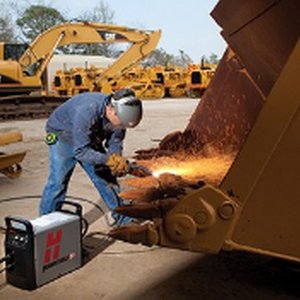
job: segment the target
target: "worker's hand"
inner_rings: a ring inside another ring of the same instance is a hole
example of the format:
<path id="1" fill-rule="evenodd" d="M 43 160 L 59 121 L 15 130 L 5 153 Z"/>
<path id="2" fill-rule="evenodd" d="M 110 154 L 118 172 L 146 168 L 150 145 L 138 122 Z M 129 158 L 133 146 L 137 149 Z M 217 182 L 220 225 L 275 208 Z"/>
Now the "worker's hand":
<path id="1" fill-rule="evenodd" d="M 124 176 L 129 173 L 130 169 L 130 166 L 128 161 L 124 158 L 116 154 L 112 154 L 106 164 L 110 169 L 113 176 L 120 177 Z"/>

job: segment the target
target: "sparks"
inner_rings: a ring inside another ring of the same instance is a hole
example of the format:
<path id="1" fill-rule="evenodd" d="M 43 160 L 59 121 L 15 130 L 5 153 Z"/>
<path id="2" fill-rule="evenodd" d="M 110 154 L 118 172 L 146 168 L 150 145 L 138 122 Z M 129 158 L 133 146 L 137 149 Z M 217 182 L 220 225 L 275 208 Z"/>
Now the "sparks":
<path id="1" fill-rule="evenodd" d="M 177 175 L 189 180 L 204 180 L 208 183 L 218 184 L 226 174 L 233 160 L 233 156 L 224 156 L 220 155 L 217 156 L 206 158 L 203 157 L 191 159 L 184 159 L 180 160 L 171 158 L 169 159 L 165 158 L 152 161 L 152 165 L 150 167 L 154 177 L 157 178 L 162 174 L 167 173 Z"/>
<path id="2" fill-rule="evenodd" d="M 179 164 L 177 167 L 175 166 L 171 168 L 165 167 L 166 168 L 161 168 L 153 172 L 153 176 L 157 178 L 162 174 L 167 173 L 175 175 L 184 176 L 187 174 L 191 173 L 190 172 L 189 168 L 185 167 L 181 167 Z"/>
<path id="3" fill-rule="evenodd" d="M 163 169 L 165 170 L 159 170 L 155 171 L 152 173 L 154 177 L 158 178 L 161 174 L 167 173 L 176 175 L 177 173 L 173 170 Z"/>

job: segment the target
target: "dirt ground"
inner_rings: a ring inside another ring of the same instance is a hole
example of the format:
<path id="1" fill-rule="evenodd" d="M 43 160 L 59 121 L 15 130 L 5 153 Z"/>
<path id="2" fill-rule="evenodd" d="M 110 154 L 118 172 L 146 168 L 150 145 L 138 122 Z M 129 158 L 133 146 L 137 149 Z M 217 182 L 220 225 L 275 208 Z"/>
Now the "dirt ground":
<path id="1" fill-rule="evenodd" d="M 81 268 L 59 278 L 33 291 L 27 291 L 19 289 L 6 283 L 5 272 L 0 273 L 0 300 L 31 299 L 69 299 L 142 300 L 231 299 L 300 299 L 300 292 L 298 286 L 300 274 L 297 270 L 288 268 L 285 264 L 279 264 L 262 257 L 244 253 L 221 253 L 217 255 L 211 255 L 158 247 L 151 248 L 109 240 L 98 232 L 106 232 L 109 228 L 105 217 L 90 203 L 79 201 L 83 206 L 84 214 L 90 225 L 88 233 L 83 242 L 89 248 L 89 255 Z M 47 179 L 48 170 L 47 147 L 43 142 L 45 119 L 39 120 L 0 123 L 0 128 L 17 128 L 22 130 L 24 141 L 0 150 L 12 151 L 26 148 L 28 152 L 23 163 L 23 172 L 20 178 L 12 180 L 0 175 L 0 225 L 4 226 L 4 218 L 9 215 L 18 216 L 30 220 L 38 217 L 38 205 L 42 191 Z M 159 141 L 168 133 L 178 130 L 183 130 L 198 103 L 197 99 L 144 100 L 144 119 L 137 128 L 129 130 L 125 142 L 124 156 L 131 157 L 135 150 L 156 147 Z M 68 196 L 79 197 L 96 203 L 105 209 L 104 204 L 83 171 L 77 167 L 69 188 Z M 0 234 L 0 259 L 4 254 L 4 233 Z M 5 266 L 1 264 L 0 270 Z"/>

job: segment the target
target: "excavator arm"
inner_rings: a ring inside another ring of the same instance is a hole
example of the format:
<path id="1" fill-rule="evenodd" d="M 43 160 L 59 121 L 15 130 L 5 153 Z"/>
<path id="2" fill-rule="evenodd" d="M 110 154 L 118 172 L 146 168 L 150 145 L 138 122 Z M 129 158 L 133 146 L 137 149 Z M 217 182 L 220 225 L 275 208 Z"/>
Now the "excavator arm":
<path id="1" fill-rule="evenodd" d="M 32 42 L 19 61 L 22 71 L 26 71 L 31 66 L 39 61 L 39 65 L 34 75 L 40 77 L 44 71 L 53 55 L 56 49 L 69 44 L 82 44 L 101 43 L 105 44 L 114 43 L 122 43 L 127 42 L 131 43 L 131 47 L 112 65 L 107 70 L 102 77 L 111 77 L 117 73 L 142 60 L 150 54 L 155 48 L 160 38 L 161 31 L 146 31 L 130 28 L 123 26 L 84 22 L 79 23 L 68 23 L 55 26 L 46 31 L 39 36 Z"/>
<path id="2" fill-rule="evenodd" d="M 27 87 L 27 91 L 33 91 L 41 88 L 41 77 L 47 66 L 54 54 L 56 49 L 69 44 L 82 44 L 101 43 L 105 44 L 118 43 L 130 43 L 131 45 L 126 52 L 121 55 L 102 75 L 99 79 L 99 85 L 102 85 L 102 81 L 112 77 L 126 69 L 136 64 L 147 57 L 156 47 L 161 35 L 161 30 L 149 31 L 130 28 L 124 26 L 85 22 L 67 23 L 58 25 L 51 28 L 41 34 L 32 42 L 18 61 L 1 61 L 1 70 L 0 74 L 3 78 L 7 78 L 8 83 L 13 82 L 18 85 L 18 89 Z"/>

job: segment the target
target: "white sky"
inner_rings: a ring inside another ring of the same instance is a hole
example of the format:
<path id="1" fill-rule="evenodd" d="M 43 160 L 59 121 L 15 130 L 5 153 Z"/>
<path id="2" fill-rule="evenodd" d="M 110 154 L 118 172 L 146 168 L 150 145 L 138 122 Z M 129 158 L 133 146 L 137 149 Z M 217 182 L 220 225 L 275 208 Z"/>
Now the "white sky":
<path id="1" fill-rule="evenodd" d="M 157 48 L 164 48 L 169 54 L 179 55 L 179 50 L 183 50 L 187 54 L 193 59 L 195 63 L 199 63 L 203 55 L 208 56 L 213 53 L 221 57 L 226 47 L 226 43 L 222 38 L 220 34 L 221 29 L 210 15 L 218 0 L 134 0 L 103 0 L 114 13 L 114 22 L 118 25 L 124 25 L 130 27 L 153 30 L 162 29 L 162 36 Z M 87 12 L 101 2 L 94 0 L 41 0 L 18 0 L 18 5 L 24 4 L 28 7 L 28 3 L 34 4 L 41 3 L 52 7 L 58 10 L 69 19 L 77 17 L 84 12 Z M 5 0 L 0 2 L 16 2 L 12 0 Z"/>

